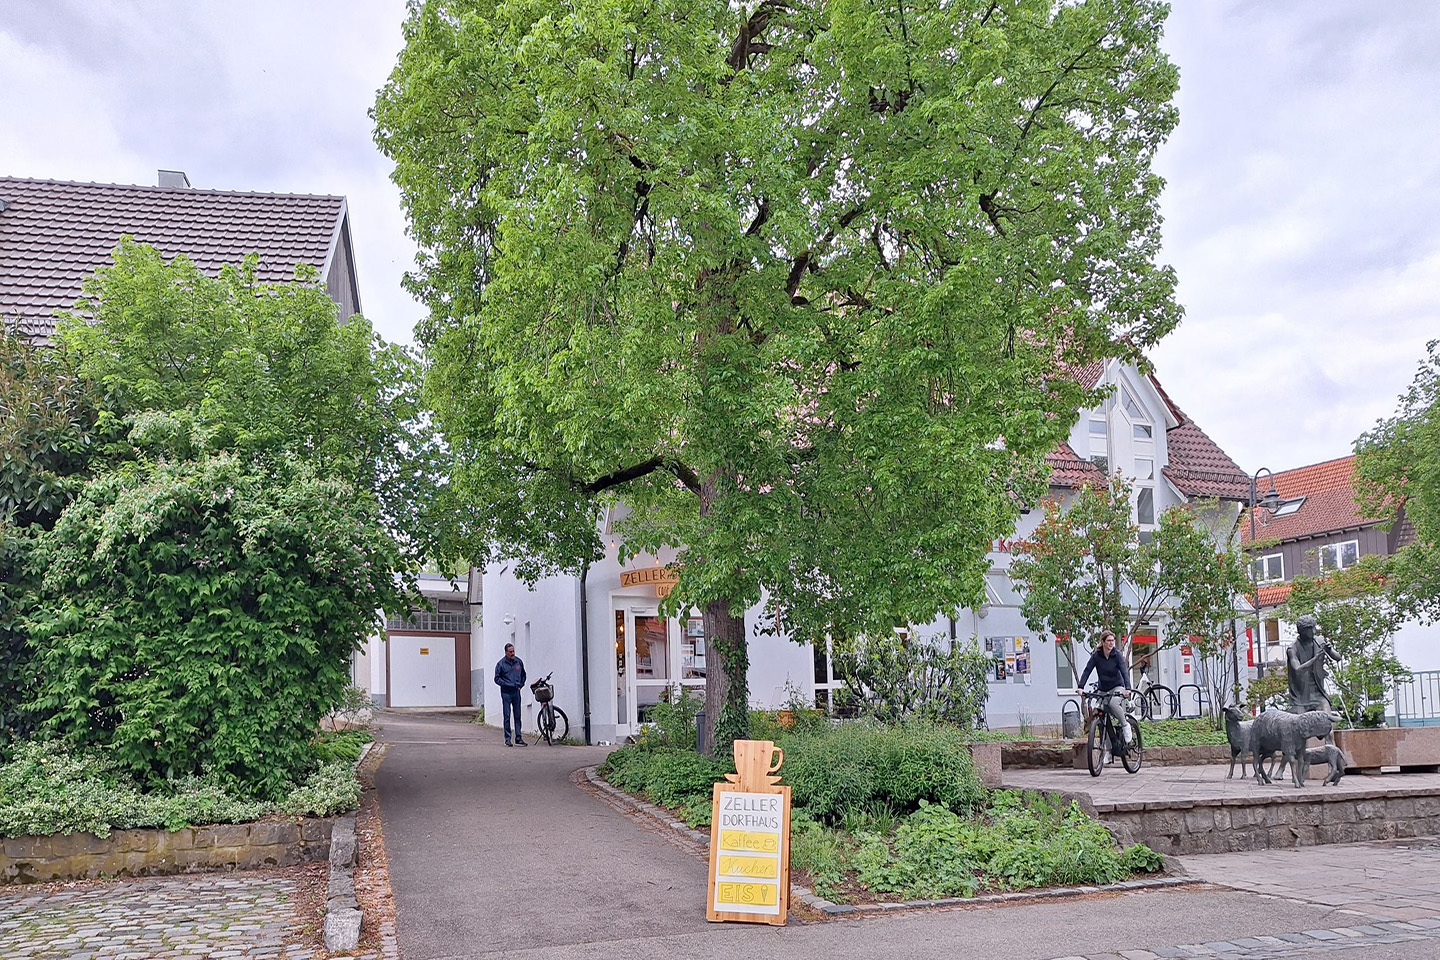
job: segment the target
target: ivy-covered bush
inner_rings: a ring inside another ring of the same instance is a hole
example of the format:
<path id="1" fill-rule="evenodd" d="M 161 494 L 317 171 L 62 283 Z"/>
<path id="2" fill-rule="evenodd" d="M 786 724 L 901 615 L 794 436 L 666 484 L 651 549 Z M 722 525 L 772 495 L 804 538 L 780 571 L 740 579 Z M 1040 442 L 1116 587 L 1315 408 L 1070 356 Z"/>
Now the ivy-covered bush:
<path id="1" fill-rule="evenodd" d="M 100 747 L 140 781 L 151 784 L 200 775 L 255 798 L 276 800 L 315 764 L 308 747 L 322 716 L 341 700 L 349 681 L 349 656 L 373 629 L 377 610 L 399 605 L 397 546 L 379 524 L 375 501 L 340 479 L 318 479 L 307 465 L 278 463 L 264 468 L 226 453 L 181 460 L 142 460 L 92 480 L 36 547 L 37 569 L 43 570 L 38 603 L 28 622 L 41 677 L 34 707 L 48 717 L 46 733 L 77 749 Z"/>
<path id="2" fill-rule="evenodd" d="M 991 661 L 973 645 L 956 644 L 944 635 L 898 641 L 888 637 L 878 642 L 861 640 L 835 643 L 835 670 L 845 683 L 843 698 L 846 712 L 887 722 L 918 720 L 967 728 L 975 726 L 988 697 L 987 671 Z"/>

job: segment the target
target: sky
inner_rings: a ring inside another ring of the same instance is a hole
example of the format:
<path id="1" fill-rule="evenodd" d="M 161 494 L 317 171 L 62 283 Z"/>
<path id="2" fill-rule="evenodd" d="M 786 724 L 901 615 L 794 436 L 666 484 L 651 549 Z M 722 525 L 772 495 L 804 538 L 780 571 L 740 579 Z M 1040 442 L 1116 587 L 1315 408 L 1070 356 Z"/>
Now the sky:
<path id="1" fill-rule="evenodd" d="M 1152 354 L 1158 376 L 1173 399 L 1245 470 L 1280 470 L 1347 455 L 1358 435 L 1394 411 L 1431 338 L 1440 337 L 1440 77 L 1440 4 L 1429 0 L 1266 0 L 1176 0 L 1163 46 L 1181 71 L 1180 126 L 1156 159 L 1166 181 L 1163 260 L 1174 266 L 1186 319 Z M 0 0 L 0 174 L 66 180 L 154 184 L 157 168 L 184 169 L 195 187 L 346 195 L 365 314 L 387 339 L 407 341 L 423 310 L 400 287 L 414 254 L 387 162 L 373 145 L 367 113 L 401 46 L 402 0 Z"/>

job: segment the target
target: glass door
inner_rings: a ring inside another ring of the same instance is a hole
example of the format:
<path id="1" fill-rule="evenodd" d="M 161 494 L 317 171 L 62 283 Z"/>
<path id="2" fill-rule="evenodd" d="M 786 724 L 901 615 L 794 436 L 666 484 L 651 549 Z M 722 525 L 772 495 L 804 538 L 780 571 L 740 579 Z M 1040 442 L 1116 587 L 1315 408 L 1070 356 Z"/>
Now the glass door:
<path id="1" fill-rule="evenodd" d="M 689 687 L 693 693 L 703 697 L 707 662 L 707 648 L 702 619 L 697 613 L 682 619 L 661 617 L 657 607 L 638 606 L 614 610 L 617 735 L 624 736 L 635 733 L 639 724 L 649 722 L 651 709 L 677 686 Z"/>
<path id="2" fill-rule="evenodd" d="M 633 627 L 630 633 L 633 643 L 635 723 L 648 722 L 651 709 L 674 683 L 673 659 L 675 652 L 673 622 L 660 616 L 654 608 L 646 610 L 633 610 L 631 616 Z"/>

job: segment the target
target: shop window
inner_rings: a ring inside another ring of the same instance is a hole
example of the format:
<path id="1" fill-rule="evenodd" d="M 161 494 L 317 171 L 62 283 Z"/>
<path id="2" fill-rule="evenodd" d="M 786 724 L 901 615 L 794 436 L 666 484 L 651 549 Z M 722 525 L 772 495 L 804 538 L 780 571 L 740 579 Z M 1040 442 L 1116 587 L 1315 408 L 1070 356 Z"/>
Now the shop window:
<path id="1" fill-rule="evenodd" d="M 695 616 L 683 621 L 684 634 L 681 645 L 682 663 L 681 680 L 704 680 L 706 676 L 706 641 L 703 617 Z"/>

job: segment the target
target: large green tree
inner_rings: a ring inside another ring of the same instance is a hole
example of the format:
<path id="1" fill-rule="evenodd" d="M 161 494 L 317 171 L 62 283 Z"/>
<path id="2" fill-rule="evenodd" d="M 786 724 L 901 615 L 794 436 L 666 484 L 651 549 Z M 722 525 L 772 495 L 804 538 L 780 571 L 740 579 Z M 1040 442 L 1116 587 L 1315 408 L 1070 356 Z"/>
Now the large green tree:
<path id="1" fill-rule="evenodd" d="M 1440 620 L 1440 339 L 1427 344 L 1427 355 L 1393 417 L 1383 420 L 1356 441 L 1357 463 L 1356 469 L 1358 498 L 1370 516 L 1394 516 L 1400 507 L 1415 530 L 1415 538 L 1394 557 L 1387 574 L 1403 611 L 1417 613 L 1432 623 Z"/>
<path id="2" fill-rule="evenodd" d="M 1070 371 L 1104 356 L 1136 356 L 1178 321 L 1171 271 L 1157 266 L 1160 179 L 1150 171 L 1154 153 L 1174 125 L 1176 73 L 1158 47 L 1166 6 L 1149 0 L 1055 3 L 1050 0 L 767 0 L 700 4 L 687 0 L 432 0 L 412 3 L 399 62 L 374 104 L 377 143 L 392 160 L 421 262 L 408 284 L 431 308 L 418 333 L 433 363 L 428 387 L 456 461 L 448 494 L 467 511 L 453 549 L 473 559 L 519 556 L 525 577 L 576 569 L 600 556 L 599 511 L 619 498 L 627 504 L 626 551 L 680 548 L 681 579 L 669 603 L 702 608 L 712 648 L 706 703 L 722 744 L 746 726 L 744 609 L 765 598 L 779 628 L 799 640 L 882 633 L 898 622 L 925 622 L 982 595 L 986 544 L 1012 531 L 1019 505 L 1043 495 L 1043 456 L 1065 435 L 1078 407 L 1093 401 Z"/>

